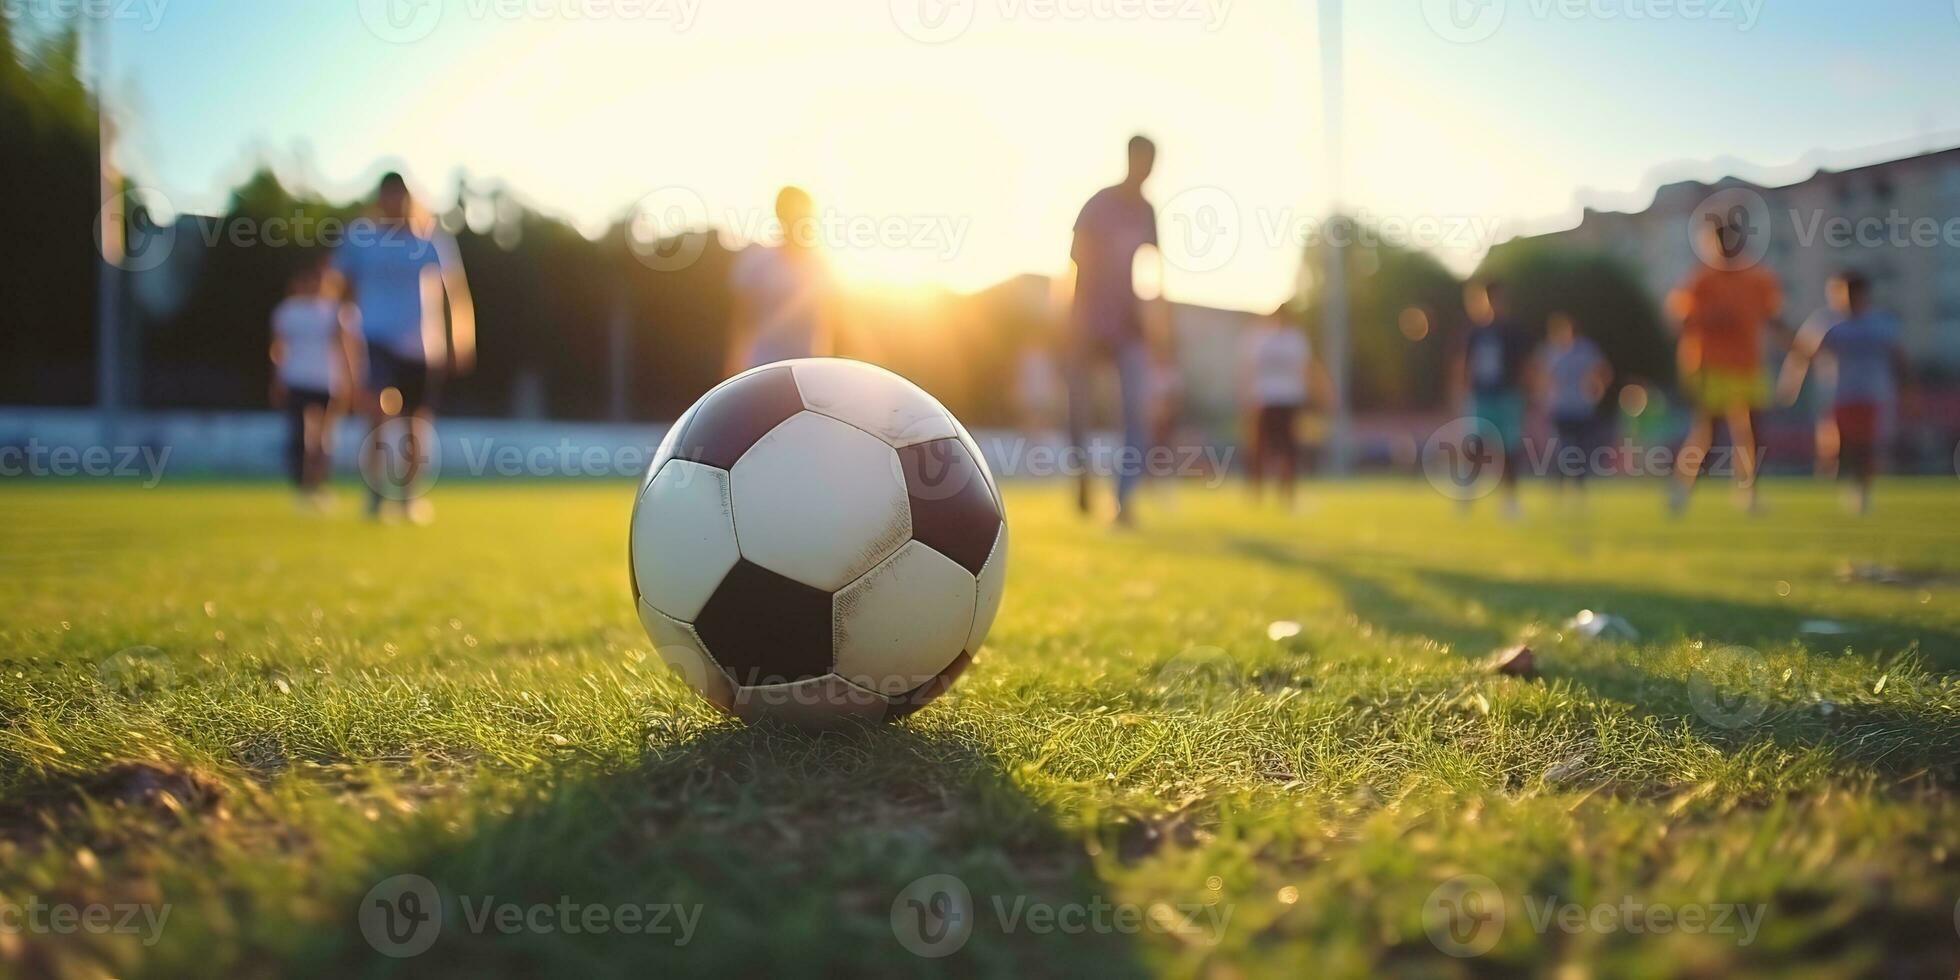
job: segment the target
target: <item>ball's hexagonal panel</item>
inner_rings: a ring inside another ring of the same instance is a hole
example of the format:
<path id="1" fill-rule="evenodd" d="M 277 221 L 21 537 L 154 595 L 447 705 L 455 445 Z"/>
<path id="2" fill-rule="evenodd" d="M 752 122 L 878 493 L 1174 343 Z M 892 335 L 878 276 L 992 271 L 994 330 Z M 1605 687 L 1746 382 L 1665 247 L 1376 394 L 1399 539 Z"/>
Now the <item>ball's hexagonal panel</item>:
<path id="1" fill-rule="evenodd" d="M 892 698 L 892 706 L 886 717 L 892 719 L 899 719 L 914 713 L 944 694 L 972 663 L 972 654 L 963 651 L 955 660 L 931 680 L 910 692 Z"/>
<path id="2" fill-rule="evenodd" d="M 690 413 L 693 417 L 677 438 L 673 452 L 674 458 L 690 460 L 727 470 L 768 431 L 803 410 L 803 402 L 789 367 L 783 364 L 753 369 L 722 384 L 697 403 Z"/>
<path id="3" fill-rule="evenodd" d="M 914 539 L 926 543 L 977 576 L 994 544 L 1002 521 L 983 467 L 961 439 L 949 438 L 898 449 L 910 504 Z"/>
<path id="4" fill-rule="evenodd" d="M 971 630 L 976 601 L 976 578 L 948 557 L 915 540 L 833 597 L 835 673 L 856 685 L 887 695 L 900 695 L 929 682 L 960 654 Z"/>
<path id="5" fill-rule="evenodd" d="M 707 700 L 725 711 L 733 711 L 735 690 L 732 681 L 704 652 L 704 644 L 691 627 L 661 613 L 643 601 L 637 603 L 641 620 L 654 644 L 657 655 L 690 686 Z"/>
<path id="6" fill-rule="evenodd" d="M 789 579 L 742 559 L 728 571 L 693 623 L 710 657 L 740 686 L 783 684 L 826 675 L 833 665 L 831 593 Z"/>
<path id="7" fill-rule="evenodd" d="M 998 537 L 988 559 L 977 577 L 977 599 L 975 616 L 964 647 L 968 651 L 978 655 L 998 613 L 1004 593 L 1008 550 L 1008 526 L 1002 522 Z"/>
<path id="8" fill-rule="evenodd" d="M 682 621 L 693 621 L 727 573 L 739 559 L 728 472 L 678 458 L 666 465 L 645 490 L 635 510 L 631 532 L 631 554 L 634 584 L 642 598 L 658 611 Z"/>
<path id="9" fill-rule="evenodd" d="M 805 405 L 811 410 L 845 422 L 878 436 L 894 447 L 956 436 L 954 419 L 935 399 L 901 376 L 880 367 L 852 360 L 825 358 L 790 362 Z"/>
<path id="10" fill-rule="evenodd" d="M 746 722 L 776 721 L 808 729 L 836 728 L 849 723 L 875 723 L 884 719 L 890 711 L 891 701 L 880 694 L 855 686 L 833 674 L 789 684 L 743 687 L 736 691 L 734 713 Z"/>
<path id="11" fill-rule="evenodd" d="M 828 592 L 839 590 L 897 550 L 912 534 L 910 510 L 895 451 L 875 436 L 826 416 L 803 411 L 764 435 L 733 467 L 732 478 L 736 533 L 743 558 L 795 581 Z"/>

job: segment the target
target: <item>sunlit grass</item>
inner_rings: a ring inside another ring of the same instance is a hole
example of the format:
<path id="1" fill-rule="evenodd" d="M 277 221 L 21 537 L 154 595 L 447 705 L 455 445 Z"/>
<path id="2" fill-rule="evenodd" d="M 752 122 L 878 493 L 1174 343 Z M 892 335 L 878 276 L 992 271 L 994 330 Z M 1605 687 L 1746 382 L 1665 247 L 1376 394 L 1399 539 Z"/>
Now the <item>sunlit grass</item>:
<path id="1" fill-rule="evenodd" d="M 1015 550 L 1006 605 L 981 664 L 945 700 L 901 726 L 814 738 L 724 722 L 659 667 L 632 613 L 624 571 L 625 488 L 443 485 L 433 528 L 302 517 L 274 487 L 0 486 L 0 898 L 171 905 L 161 937 L 0 935 L 0 972 L 277 973 L 683 972 L 759 968 L 773 975 L 955 973 L 1030 974 L 1473 975 L 1573 963 L 1603 974 L 1939 974 L 1960 958 L 1954 903 L 1960 896 L 1960 607 L 1960 487 L 1929 480 L 1886 485 L 1875 520 L 1841 517 L 1828 487 L 1774 485 L 1767 519 L 1743 520 L 1713 491 L 1685 521 L 1666 521 L 1654 486 L 1605 487 L 1581 518 L 1534 494 L 1527 521 L 1509 526 L 1399 482 L 1316 490 L 1302 515 L 1253 510 L 1233 491 L 1152 498 L 1144 531 L 1126 536 L 1074 521 L 1059 488 L 1011 488 Z M 528 902 L 700 904 L 699 929 L 683 948 L 656 936 L 471 933 L 457 896 Z M 399 964 L 376 957 L 356 926 L 356 903 L 396 873 L 427 875 L 451 900 L 435 950 Z M 947 960 L 915 959 L 892 935 L 892 902 L 913 879 L 943 872 L 967 882 L 977 907 L 972 940 Z M 1534 925 L 1533 915 L 1550 903 L 1760 909 L 1753 932 L 1642 931 Z M 1431 937 L 1434 906 L 1468 875 L 1490 880 L 1506 915 L 1489 951 L 1460 959 Z M 1001 915 L 1020 904 L 1143 909 L 1135 931 L 1060 933 Z M 1585 644 L 1560 625 L 1586 607 L 1626 617 L 1642 634 L 1631 644 Z M 1491 675 L 1483 656 L 1522 640 L 1541 655 L 1536 680 Z M 1884 585 L 1858 563 L 1899 574 Z"/>

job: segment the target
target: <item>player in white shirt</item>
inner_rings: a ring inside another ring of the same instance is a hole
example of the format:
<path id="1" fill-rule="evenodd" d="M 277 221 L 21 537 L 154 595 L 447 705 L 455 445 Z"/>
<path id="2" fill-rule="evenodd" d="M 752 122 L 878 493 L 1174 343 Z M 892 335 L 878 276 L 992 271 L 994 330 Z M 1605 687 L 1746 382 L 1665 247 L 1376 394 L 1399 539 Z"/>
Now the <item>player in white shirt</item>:
<path id="1" fill-rule="evenodd" d="M 305 504 L 318 507 L 327 503 L 323 487 L 329 471 L 333 430 L 350 401 L 361 371 L 354 311 L 344 303 L 323 262 L 314 262 L 300 269 L 290 278 L 287 297 L 272 312 L 270 358 L 275 368 L 270 394 L 272 405 L 288 415 L 289 440 L 286 459 L 288 471 Z"/>
<path id="2" fill-rule="evenodd" d="M 1256 321 L 1240 341 L 1239 389 L 1251 436 L 1252 453 L 1247 465 L 1253 497 L 1259 499 L 1267 475 L 1276 476 L 1283 502 L 1291 509 L 1295 501 L 1295 487 L 1300 448 L 1297 433 L 1298 419 L 1311 400 L 1328 398 L 1332 391 L 1332 380 L 1312 354 L 1304 329 L 1291 319 L 1284 305 Z"/>

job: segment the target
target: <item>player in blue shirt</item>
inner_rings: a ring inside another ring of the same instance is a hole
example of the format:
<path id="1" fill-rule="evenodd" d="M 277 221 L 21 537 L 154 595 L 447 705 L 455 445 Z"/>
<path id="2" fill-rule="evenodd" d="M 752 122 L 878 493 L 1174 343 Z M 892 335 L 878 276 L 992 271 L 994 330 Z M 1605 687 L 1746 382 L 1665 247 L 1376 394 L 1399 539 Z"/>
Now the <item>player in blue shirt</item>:
<path id="1" fill-rule="evenodd" d="M 427 449 L 414 444 L 419 435 L 428 433 L 436 396 L 444 376 L 468 374 L 475 361 L 475 332 L 473 304 L 454 240 L 439 230 L 431 218 L 415 206 L 402 175 L 390 172 L 381 179 L 372 213 L 351 223 L 344 241 L 334 253 L 334 266 L 349 288 L 359 316 L 368 367 L 364 387 L 373 432 L 400 416 L 420 420 L 423 424 L 409 426 L 399 445 L 400 465 L 388 465 L 381 457 L 390 449 L 381 438 L 368 439 L 363 471 L 370 485 L 369 516 L 381 517 L 385 497 L 402 501 L 405 517 L 420 524 L 433 516 L 429 503 L 413 493 Z"/>
<path id="2" fill-rule="evenodd" d="M 1885 423 L 1911 379 L 1896 317 L 1872 308 L 1870 283 L 1861 273 L 1847 272 L 1832 278 L 1828 288 L 1828 307 L 1814 316 L 1799 334 L 1783 368 L 1778 394 L 1785 405 L 1795 404 L 1811 363 L 1822 362 L 1831 394 L 1831 411 L 1818 419 L 1817 441 L 1820 472 L 1836 472 L 1853 481 L 1848 503 L 1857 514 L 1869 514 Z"/>

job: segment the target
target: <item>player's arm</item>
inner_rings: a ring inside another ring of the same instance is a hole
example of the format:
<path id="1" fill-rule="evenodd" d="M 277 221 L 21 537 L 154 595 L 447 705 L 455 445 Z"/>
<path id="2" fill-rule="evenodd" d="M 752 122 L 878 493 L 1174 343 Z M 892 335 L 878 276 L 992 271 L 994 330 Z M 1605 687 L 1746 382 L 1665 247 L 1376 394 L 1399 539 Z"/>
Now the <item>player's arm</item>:
<path id="1" fill-rule="evenodd" d="M 1821 347 L 1828 325 L 1819 320 L 1806 325 L 1798 334 L 1785 357 L 1777 384 L 1777 397 L 1779 404 L 1786 406 L 1794 405 L 1801 393 L 1802 387 L 1811 365 Z"/>
<path id="2" fill-rule="evenodd" d="M 268 391 L 268 400 L 271 408 L 283 408 L 286 400 L 286 389 L 280 378 L 279 368 L 284 362 L 286 351 L 283 341 L 275 335 L 269 346 L 268 356 L 273 369 Z"/>
<path id="3" fill-rule="evenodd" d="M 1331 411 L 1336 407 L 1338 396 L 1335 380 L 1323 360 L 1317 357 L 1308 357 L 1307 380 L 1308 402 L 1323 411 Z"/>
<path id="4" fill-rule="evenodd" d="M 459 375 L 469 374 L 473 370 L 476 357 L 476 321 L 473 299 L 460 256 L 453 240 L 444 235 L 438 240 L 437 251 L 442 282 L 449 306 L 450 364 L 453 372 Z"/>
<path id="5" fill-rule="evenodd" d="M 337 354 L 341 362 L 342 395 L 351 398 L 363 389 L 366 370 L 365 351 L 359 343 L 355 323 L 355 316 L 351 307 L 344 304 L 340 307 L 337 317 L 338 331 Z"/>

